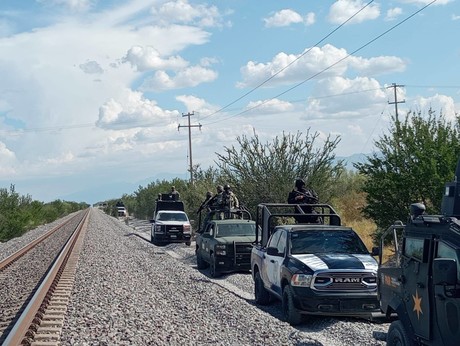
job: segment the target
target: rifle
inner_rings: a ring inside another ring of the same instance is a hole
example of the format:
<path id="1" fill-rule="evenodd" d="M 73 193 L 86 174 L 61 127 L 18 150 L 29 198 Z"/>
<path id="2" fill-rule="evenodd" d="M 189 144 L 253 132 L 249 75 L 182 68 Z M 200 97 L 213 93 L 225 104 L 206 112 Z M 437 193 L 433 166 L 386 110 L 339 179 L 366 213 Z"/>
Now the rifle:
<path id="1" fill-rule="evenodd" d="M 319 202 L 319 201 L 318 197 L 311 192 L 312 191 L 304 192 L 296 190 L 296 194 L 297 192 L 298 194 L 306 197 L 308 202 L 312 204 L 315 204 Z"/>
<path id="2" fill-rule="evenodd" d="M 210 205 L 217 196 L 218 195 L 215 195 L 211 197 L 202 202 L 199 208 L 196 213 L 198 214 L 209 205 Z"/>

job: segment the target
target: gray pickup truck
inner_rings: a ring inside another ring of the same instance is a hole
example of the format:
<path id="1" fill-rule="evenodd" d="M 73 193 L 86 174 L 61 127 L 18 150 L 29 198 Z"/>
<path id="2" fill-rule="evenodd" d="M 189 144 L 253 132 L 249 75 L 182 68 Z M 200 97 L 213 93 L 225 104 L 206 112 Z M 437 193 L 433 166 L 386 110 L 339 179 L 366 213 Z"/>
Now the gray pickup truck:
<path id="1" fill-rule="evenodd" d="M 363 317 L 371 319 L 373 314 L 381 315 L 377 295 L 377 261 L 372 257 L 378 253 L 376 247 L 371 254 L 353 229 L 341 225 L 340 218 L 331 206 L 324 204 L 314 204 L 316 223 L 296 223 L 304 217 L 304 210 L 300 205 L 286 204 L 259 204 L 256 221 L 256 241 L 251 254 L 251 268 L 254 281 L 255 302 L 260 305 L 267 305 L 274 299 L 281 300 L 283 317 L 291 325 L 300 324 L 306 315 L 325 315 Z"/>

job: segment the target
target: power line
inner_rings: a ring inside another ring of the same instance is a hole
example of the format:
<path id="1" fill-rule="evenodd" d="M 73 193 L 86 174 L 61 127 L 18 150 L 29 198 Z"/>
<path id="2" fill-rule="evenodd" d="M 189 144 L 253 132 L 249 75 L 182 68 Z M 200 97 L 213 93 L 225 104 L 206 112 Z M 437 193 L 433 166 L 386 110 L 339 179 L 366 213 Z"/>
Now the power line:
<path id="1" fill-rule="evenodd" d="M 434 0 L 429 3 L 413 13 L 401 21 L 391 27 L 382 33 L 366 43 L 345 56 L 334 63 L 314 74 L 308 78 L 271 98 L 260 103 L 241 112 L 230 116 L 223 119 L 212 122 L 207 124 L 212 124 L 235 117 L 243 114 L 260 107 L 265 104 L 287 93 L 309 81 L 321 74 L 327 71 L 366 47 L 393 30 L 407 21 L 431 5 L 438 0 Z M 215 114 L 216 112 L 212 113 Z"/>
<path id="2" fill-rule="evenodd" d="M 292 65 L 297 61 L 310 52 L 313 48 L 317 46 L 350 21 L 372 3 L 375 1 L 371 0 L 364 6 L 341 24 L 328 34 L 319 41 L 313 45 L 307 50 L 292 61 L 284 67 L 256 86 L 235 100 L 231 102 L 223 107 L 213 112 L 202 119 L 206 119 L 222 111 L 250 94 L 262 86 Z"/>

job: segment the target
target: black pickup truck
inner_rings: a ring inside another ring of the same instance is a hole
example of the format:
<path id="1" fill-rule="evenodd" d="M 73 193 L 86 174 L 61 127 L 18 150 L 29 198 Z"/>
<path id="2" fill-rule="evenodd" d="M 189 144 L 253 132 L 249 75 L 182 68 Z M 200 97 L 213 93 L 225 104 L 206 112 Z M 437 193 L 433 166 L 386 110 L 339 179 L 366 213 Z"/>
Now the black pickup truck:
<path id="1" fill-rule="evenodd" d="M 374 248 L 375 253 L 370 253 L 358 235 L 349 227 L 342 226 L 340 218 L 331 206 L 324 204 L 313 205 L 315 223 L 296 224 L 304 212 L 300 205 L 284 204 L 259 204 L 256 221 L 256 242 L 251 254 L 251 266 L 254 283 L 255 300 L 257 304 L 264 305 L 269 304 L 273 298 L 281 300 L 284 320 L 293 325 L 301 324 L 304 315 L 325 315 L 363 317 L 371 319 L 373 314 L 380 315 L 379 304 L 377 296 L 377 262 L 372 256 L 377 254 L 378 249 Z"/>

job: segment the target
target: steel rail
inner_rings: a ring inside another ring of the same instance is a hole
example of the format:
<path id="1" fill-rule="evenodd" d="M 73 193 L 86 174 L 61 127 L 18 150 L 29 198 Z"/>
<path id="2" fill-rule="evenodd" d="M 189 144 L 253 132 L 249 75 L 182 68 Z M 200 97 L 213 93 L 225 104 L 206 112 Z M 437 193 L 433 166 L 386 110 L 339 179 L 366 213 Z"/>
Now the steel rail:
<path id="1" fill-rule="evenodd" d="M 87 227 L 89 213 L 90 213 L 89 207 L 85 212 L 84 216 L 77 226 L 74 232 L 54 262 L 51 268 L 19 318 L 5 340 L 3 345 L 8 346 L 25 345 L 30 344 L 30 340 L 33 336 L 34 332 L 30 329 L 35 323 L 42 310 L 46 307 L 49 295 L 52 294 L 53 288 L 56 284 L 56 280 L 59 280 L 60 275 L 64 269 L 69 258 L 82 230 Z"/>

